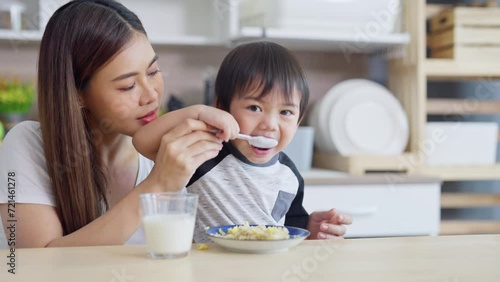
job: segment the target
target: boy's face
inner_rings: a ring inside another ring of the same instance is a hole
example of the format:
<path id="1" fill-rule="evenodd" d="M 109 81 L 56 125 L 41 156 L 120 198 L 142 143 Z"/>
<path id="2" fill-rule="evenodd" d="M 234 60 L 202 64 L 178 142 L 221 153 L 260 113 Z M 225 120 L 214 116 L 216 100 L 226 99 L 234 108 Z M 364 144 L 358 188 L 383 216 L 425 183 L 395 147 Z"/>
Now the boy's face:
<path id="1" fill-rule="evenodd" d="M 299 120 L 300 95 L 296 89 L 294 89 L 293 98 L 290 102 L 287 102 L 280 89 L 276 88 L 263 98 L 259 100 L 260 89 L 256 89 L 247 93 L 241 97 L 236 97 L 231 102 L 229 112 L 234 116 L 240 127 L 240 133 L 255 136 L 263 136 L 274 139 L 278 141 L 278 145 L 275 148 L 267 149 L 258 148 L 251 146 L 246 140 L 236 139 L 232 141 L 235 147 L 250 161 L 254 163 L 265 163 L 286 147 L 291 141 L 297 129 Z"/>

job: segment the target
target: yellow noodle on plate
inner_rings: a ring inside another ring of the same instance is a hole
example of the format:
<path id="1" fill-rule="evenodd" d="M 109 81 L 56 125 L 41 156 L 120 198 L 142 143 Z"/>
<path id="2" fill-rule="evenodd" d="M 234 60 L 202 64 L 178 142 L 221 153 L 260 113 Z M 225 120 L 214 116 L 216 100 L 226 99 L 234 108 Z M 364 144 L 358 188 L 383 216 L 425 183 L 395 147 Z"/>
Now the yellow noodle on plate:
<path id="1" fill-rule="evenodd" d="M 254 226 L 250 226 L 246 221 L 244 225 L 240 225 L 230 228 L 225 232 L 220 228 L 217 235 L 216 233 L 215 236 L 228 239 L 245 240 L 285 240 L 290 238 L 288 230 L 286 227 L 275 226 L 271 226 L 267 227 L 263 225 Z"/>

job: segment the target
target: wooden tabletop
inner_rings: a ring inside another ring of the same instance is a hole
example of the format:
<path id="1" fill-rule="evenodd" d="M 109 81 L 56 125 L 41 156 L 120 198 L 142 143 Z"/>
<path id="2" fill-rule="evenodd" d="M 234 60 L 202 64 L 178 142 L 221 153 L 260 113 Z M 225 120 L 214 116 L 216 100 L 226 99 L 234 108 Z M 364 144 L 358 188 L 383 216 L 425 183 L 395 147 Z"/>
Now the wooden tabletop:
<path id="1" fill-rule="evenodd" d="M 197 250 L 195 245 L 188 257 L 174 260 L 154 260 L 147 258 L 144 246 L 78 247 L 71 248 L 17 249 L 15 253 L 16 259 L 15 274 L 10 274 L 6 262 L 9 250 L 0 250 L 0 281 L 83 281 L 87 282 L 100 281 L 110 282 L 189 281 L 341 281 L 371 281 L 396 282 L 410 281 L 421 282 L 430 281 L 435 282 L 500 281 L 500 235 L 470 235 L 464 236 L 423 237 L 337 240 L 327 241 L 306 241 L 284 253 L 270 254 L 247 254 L 228 252 L 214 245 L 210 245 L 208 250 L 203 251 Z"/>

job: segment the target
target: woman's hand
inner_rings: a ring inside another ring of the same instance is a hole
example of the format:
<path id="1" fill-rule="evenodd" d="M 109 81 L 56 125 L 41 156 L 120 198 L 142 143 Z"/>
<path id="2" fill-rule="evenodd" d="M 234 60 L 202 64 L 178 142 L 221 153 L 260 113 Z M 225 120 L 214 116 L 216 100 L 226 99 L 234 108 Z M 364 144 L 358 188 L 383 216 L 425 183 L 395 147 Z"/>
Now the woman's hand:
<path id="1" fill-rule="evenodd" d="M 156 192 L 173 192 L 180 191 L 188 182 L 198 167 L 206 161 L 215 157 L 219 152 L 222 147 L 222 140 L 210 132 L 211 126 L 199 120 L 191 119 L 187 119 L 162 136 L 155 160 L 155 165 L 152 171 L 148 177 L 148 181 L 154 181 L 154 188 Z"/>
<path id="2" fill-rule="evenodd" d="M 211 126 L 215 129 L 217 129 L 216 136 L 221 139 L 227 142 L 228 140 L 236 138 L 239 132 L 239 125 L 231 114 L 227 112 L 213 107 L 205 106 L 201 106 L 201 109 L 199 110 L 198 119 L 206 123 Z"/>
<path id="3" fill-rule="evenodd" d="M 352 216 L 338 213 L 335 209 L 327 211 L 314 212 L 310 215 L 307 229 L 311 232 L 310 239 L 324 239 L 341 238 L 346 233 L 346 229 L 344 225 L 350 225 L 352 222 Z"/>
<path id="4" fill-rule="evenodd" d="M 239 131 L 239 126 L 233 116 L 226 112 L 215 108 L 204 105 L 194 105 L 164 114 L 154 121 L 140 128 L 133 136 L 133 144 L 138 151 L 144 156 L 152 160 L 156 160 L 159 149 L 164 136 L 167 136 L 167 142 L 171 142 L 177 138 L 193 132 L 199 130 L 210 132 L 216 137 L 225 141 L 236 138 Z M 187 120 L 197 120 L 204 123 L 195 125 L 192 123 L 186 123 Z M 177 129 L 174 135 L 170 134 L 177 126 Z"/>

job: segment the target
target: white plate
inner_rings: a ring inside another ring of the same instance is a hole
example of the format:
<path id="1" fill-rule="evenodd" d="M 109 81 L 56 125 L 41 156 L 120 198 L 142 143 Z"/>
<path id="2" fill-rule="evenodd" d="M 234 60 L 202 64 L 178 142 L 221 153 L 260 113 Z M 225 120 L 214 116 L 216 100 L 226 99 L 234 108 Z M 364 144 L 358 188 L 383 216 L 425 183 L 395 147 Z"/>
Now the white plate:
<path id="1" fill-rule="evenodd" d="M 369 80 L 363 79 L 349 79 L 336 84 L 319 100 L 315 104 L 312 110 L 309 122 L 311 126 L 315 127 L 315 146 L 322 151 L 333 152 L 338 152 L 334 145 L 329 133 L 329 121 L 332 108 L 336 101 L 345 93 L 351 90 L 364 85 L 371 85 L 376 84 Z"/>
<path id="2" fill-rule="evenodd" d="M 330 137 L 333 142 L 334 146 L 339 153 L 346 156 L 353 155 L 369 154 L 382 155 L 396 155 L 400 154 L 405 150 L 409 137 L 409 130 L 408 121 L 405 112 L 396 98 L 384 87 L 374 83 L 354 87 L 342 95 L 333 106 L 330 113 L 329 128 Z"/>
<path id="3" fill-rule="evenodd" d="M 285 227 L 289 230 L 290 239 L 280 240 L 240 240 L 224 238 L 216 236 L 221 228 L 225 233 L 230 228 L 237 226 L 238 225 L 226 225 L 224 226 L 219 226 L 208 229 L 206 233 L 211 240 L 215 243 L 228 250 L 237 252 L 252 253 L 266 253 L 285 252 L 289 248 L 297 245 L 310 235 L 309 231 L 304 229 L 293 227 Z M 249 226 L 255 226 L 254 224 Z"/>

